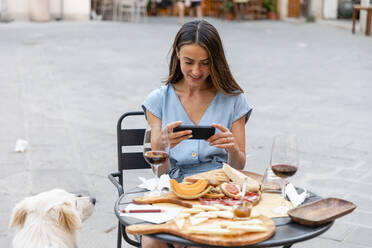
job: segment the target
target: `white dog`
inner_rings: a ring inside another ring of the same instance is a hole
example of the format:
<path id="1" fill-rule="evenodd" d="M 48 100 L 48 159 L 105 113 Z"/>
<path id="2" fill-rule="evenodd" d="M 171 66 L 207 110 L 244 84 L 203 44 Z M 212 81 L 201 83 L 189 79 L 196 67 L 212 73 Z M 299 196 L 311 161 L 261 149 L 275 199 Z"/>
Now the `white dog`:
<path id="1" fill-rule="evenodd" d="M 84 197 L 66 192 L 65 190 L 55 189 L 31 197 L 27 197 L 15 206 L 10 222 L 10 226 L 19 227 L 13 241 L 13 248 L 77 248 L 75 234 L 75 230 L 82 228 L 82 222 L 92 214 L 95 202 L 95 198 Z"/>

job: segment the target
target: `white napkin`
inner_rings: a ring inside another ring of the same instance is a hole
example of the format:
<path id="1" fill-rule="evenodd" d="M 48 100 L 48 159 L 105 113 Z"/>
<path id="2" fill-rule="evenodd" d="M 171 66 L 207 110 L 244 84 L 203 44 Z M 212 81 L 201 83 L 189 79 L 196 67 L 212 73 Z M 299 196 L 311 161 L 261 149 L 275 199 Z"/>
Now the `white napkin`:
<path id="1" fill-rule="evenodd" d="M 306 189 L 300 194 L 298 194 L 295 188 L 292 183 L 288 183 L 286 186 L 286 191 L 285 189 L 286 194 L 293 205 L 295 207 L 299 206 L 302 202 L 303 203 L 306 198 L 307 194 L 307 190 Z"/>
<path id="2" fill-rule="evenodd" d="M 160 176 L 160 179 L 156 178 L 146 179 L 142 177 L 137 177 L 143 182 L 138 187 L 147 189 L 148 190 L 152 191 L 157 188 L 158 189 L 161 191 L 161 190 L 165 188 L 170 189 L 170 184 L 169 182 L 170 178 L 168 174 L 164 174 Z"/>
<path id="3" fill-rule="evenodd" d="M 163 223 L 175 218 L 179 213 L 182 209 L 183 208 L 175 207 L 162 206 L 143 204 L 139 205 L 135 204 L 130 204 L 124 209 L 127 210 L 132 210 L 153 209 L 160 209 L 164 210 L 164 212 L 154 213 L 120 213 L 121 216 L 127 216 L 153 223 L 158 224 Z"/>
<path id="4" fill-rule="evenodd" d="M 18 139 L 16 142 L 16 144 L 14 150 L 16 152 L 22 153 L 25 152 L 26 148 L 27 150 L 28 145 L 28 141 L 22 139 Z"/>

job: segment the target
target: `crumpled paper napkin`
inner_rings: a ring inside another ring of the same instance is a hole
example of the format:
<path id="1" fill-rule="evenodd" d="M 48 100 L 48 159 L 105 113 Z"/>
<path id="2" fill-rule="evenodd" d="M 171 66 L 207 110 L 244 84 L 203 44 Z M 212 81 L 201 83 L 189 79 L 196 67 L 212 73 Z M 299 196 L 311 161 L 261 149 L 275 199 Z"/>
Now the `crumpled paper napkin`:
<path id="1" fill-rule="evenodd" d="M 295 208 L 296 207 L 300 205 L 300 204 L 304 202 L 307 196 L 307 190 L 305 189 L 303 190 L 305 191 L 300 194 L 298 194 L 293 184 L 292 183 L 288 183 L 286 186 L 286 190 L 285 191 L 287 196 Z"/>
<path id="2" fill-rule="evenodd" d="M 138 187 L 146 189 L 152 191 L 156 189 L 157 189 L 161 191 L 164 189 L 170 190 L 170 181 L 169 183 L 170 178 L 168 174 L 164 174 L 159 177 L 161 178 L 156 178 L 146 179 L 143 177 L 138 177 L 139 179 L 142 183 Z"/>
<path id="3" fill-rule="evenodd" d="M 28 141 L 22 139 L 18 139 L 16 142 L 16 144 L 14 150 L 16 152 L 22 153 L 25 152 L 26 148 L 27 150 L 28 145 Z"/>

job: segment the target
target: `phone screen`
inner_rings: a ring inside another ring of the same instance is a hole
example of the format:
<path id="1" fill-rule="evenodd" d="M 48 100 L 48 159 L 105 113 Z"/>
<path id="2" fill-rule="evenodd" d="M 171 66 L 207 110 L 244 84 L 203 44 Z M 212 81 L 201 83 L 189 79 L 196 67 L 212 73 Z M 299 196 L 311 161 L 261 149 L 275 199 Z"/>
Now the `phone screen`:
<path id="1" fill-rule="evenodd" d="M 192 130 L 192 135 L 193 135 L 191 139 L 207 139 L 213 135 L 215 134 L 215 128 L 211 126 L 201 126 L 184 125 L 174 128 L 173 131 L 176 132 L 186 130 Z"/>

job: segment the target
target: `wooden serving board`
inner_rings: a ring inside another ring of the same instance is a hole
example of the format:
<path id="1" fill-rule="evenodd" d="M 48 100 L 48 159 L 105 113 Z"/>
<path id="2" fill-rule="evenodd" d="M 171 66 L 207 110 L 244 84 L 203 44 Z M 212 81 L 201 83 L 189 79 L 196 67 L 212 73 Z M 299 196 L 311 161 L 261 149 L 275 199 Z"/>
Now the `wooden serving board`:
<path id="1" fill-rule="evenodd" d="M 145 204 L 166 203 L 171 203 L 185 207 L 190 208 L 192 208 L 193 203 L 194 204 L 200 204 L 199 200 L 198 199 L 194 200 L 185 200 L 178 197 L 172 192 L 169 192 L 169 193 L 158 196 L 144 196 L 136 197 L 133 199 L 133 203 L 138 204 Z M 246 171 L 242 171 L 244 174 L 256 180 L 261 184 L 262 178 L 263 176 L 259 174 L 251 172 Z M 261 197 L 256 201 L 252 203 L 253 206 L 259 203 L 260 198 Z"/>
<path id="2" fill-rule="evenodd" d="M 133 203 L 138 204 L 147 204 L 166 203 L 170 203 L 174 204 L 188 208 L 193 208 L 191 207 L 195 204 L 203 204 L 198 200 L 200 199 L 190 200 L 186 200 L 182 199 L 177 196 L 172 192 L 168 192 L 170 193 L 159 195 L 161 196 L 142 196 L 133 198 Z M 254 206 L 258 204 L 261 198 L 261 194 L 259 191 L 257 200 L 253 201 L 252 204 Z M 207 201 L 213 201 L 213 199 L 207 199 Z M 222 202 L 217 202 L 220 203 Z"/>
<path id="3" fill-rule="evenodd" d="M 161 196 L 142 196 L 133 198 L 133 203 L 138 204 L 146 204 L 165 203 L 171 203 L 185 207 L 190 208 L 192 208 L 193 203 L 197 203 L 197 200 L 192 201 L 188 200 L 184 200 L 176 196 L 173 192 L 168 192 L 170 193 L 159 195 Z"/>
<path id="4" fill-rule="evenodd" d="M 249 233 L 237 235 L 216 235 L 194 234 L 189 234 L 186 229 L 191 226 L 190 221 L 187 219 L 184 224 L 183 228 L 180 230 L 177 226 L 173 221 L 169 221 L 165 223 L 161 224 L 147 224 L 133 225 L 126 227 L 126 231 L 131 234 L 146 234 L 165 233 L 169 233 L 199 243 L 215 246 L 242 246 L 254 244 L 265 240 L 271 237 L 275 232 L 275 223 L 269 218 L 262 215 L 258 218 L 263 222 L 263 226 L 267 228 L 267 232 L 253 233 Z M 219 221 L 225 221 L 227 220 L 218 218 L 216 219 L 211 219 L 199 225 L 211 225 Z"/>
<path id="5" fill-rule="evenodd" d="M 142 196 L 133 198 L 133 203 L 138 204 L 147 204 L 166 203 L 170 203 L 174 204 L 188 208 L 193 208 L 191 207 L 195 204 L 200 204 L 202 203 L 198 200 L 200 199 L 190 200 L 186 200 L 182 199 L 177 196 L 172 192 L 169 192 L 169 193 L 158 196 Z M 257 200 L 252 202 L 253 207 L 254 206 L 258 204 L 261 198 L 261 194 L 262 193 L 258 192 L 259 195 Z M 209 199 L 207 200 L 212 200 L 213 202 L 213 199 Z"/>

